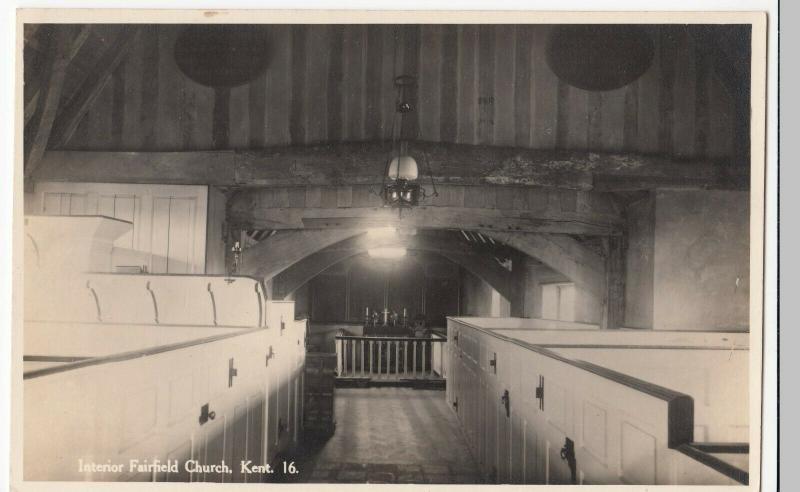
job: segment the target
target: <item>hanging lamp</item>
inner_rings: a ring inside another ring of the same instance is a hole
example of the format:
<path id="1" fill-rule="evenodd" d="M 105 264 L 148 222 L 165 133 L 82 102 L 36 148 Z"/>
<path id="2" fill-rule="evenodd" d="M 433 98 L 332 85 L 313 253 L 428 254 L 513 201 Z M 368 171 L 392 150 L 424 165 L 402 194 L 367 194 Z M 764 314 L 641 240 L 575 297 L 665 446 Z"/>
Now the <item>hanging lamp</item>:
<path id="1" fill-rule="evenodd" d="M 414 77 L 407 75 L 401 75 L 394 78 L 394 84 L 397 91 L 397 98 L 395 108 L 395 115 L 392 127 L 392 154 L 386 166 L 381 194 L 384 201 L 384 205 L 395 208 L 407 208 L 417 205 L 420 199 L 419 170 L 416 160 L 408 151 L 408 142 L 402 138 L 403 117 L 414 110 L 410 102 L 409 93 L 417 83 Z"/>

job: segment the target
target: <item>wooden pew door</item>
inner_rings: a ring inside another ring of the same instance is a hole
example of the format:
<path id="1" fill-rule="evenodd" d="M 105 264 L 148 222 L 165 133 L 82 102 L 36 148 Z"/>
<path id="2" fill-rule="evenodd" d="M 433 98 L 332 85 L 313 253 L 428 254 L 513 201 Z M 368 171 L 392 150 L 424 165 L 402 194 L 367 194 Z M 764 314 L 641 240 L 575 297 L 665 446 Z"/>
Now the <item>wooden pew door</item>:
<path id="1" fill-rule="evenodd" d="M 209 374 L 209 419 L 199 426 L 196 439 L 197 447 L 195 458 L 201 465 L 218 465 L 224 463 L 229 467 L 230 473 L 214 471 L 192 474 L 192 481 L 219 482 L 227 483 L 253 481 L 258 480 L 258 475 L 247 476 L 241 473 L 241 462 L 250 460 L 253 464 L 262 464 L 263 443 L 268 434 L 265 426 L 266 394 L 263 387 L 266 370 L 265 334 L 260 334 L 255 337 L 241 337 L 245 344 L 214 354 Z"/>

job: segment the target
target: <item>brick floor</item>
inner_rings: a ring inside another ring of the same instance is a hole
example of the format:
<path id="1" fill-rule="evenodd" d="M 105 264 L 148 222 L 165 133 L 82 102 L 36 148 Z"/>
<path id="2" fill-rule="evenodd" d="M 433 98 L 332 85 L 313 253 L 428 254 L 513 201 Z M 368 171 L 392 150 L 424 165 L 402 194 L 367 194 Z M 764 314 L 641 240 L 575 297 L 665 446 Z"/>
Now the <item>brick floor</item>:
<path id="1" fill-rule="evenodd" d="M 300 474 L 281 481 L 324 483 L 422 483 L 435 484 L 480 483 L 479 474 L 458 426 L 455 416 L 447 407 L 443 391 L 388 387 L 374 388 L 345 388 L 336 390 L 336 432 L 326 442 L 313 444 L 292 453 L 291 459 L 296 461 Z"/>

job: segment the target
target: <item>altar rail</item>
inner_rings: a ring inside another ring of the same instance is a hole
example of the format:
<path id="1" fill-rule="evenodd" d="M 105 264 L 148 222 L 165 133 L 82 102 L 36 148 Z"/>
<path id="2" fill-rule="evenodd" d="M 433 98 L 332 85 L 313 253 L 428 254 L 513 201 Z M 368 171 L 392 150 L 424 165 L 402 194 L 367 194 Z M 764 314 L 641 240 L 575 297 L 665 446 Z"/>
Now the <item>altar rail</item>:
<path id="1" fill-rule="evenodd" d="M 420 380 L 443 380 L 445 375 L 444 360 L 443 355 L 447 338 L 434 334 L 430 337 L 422 338 L 408 337 L 360 336 L 336 335 L 337 379 L 396 382 Z"/>

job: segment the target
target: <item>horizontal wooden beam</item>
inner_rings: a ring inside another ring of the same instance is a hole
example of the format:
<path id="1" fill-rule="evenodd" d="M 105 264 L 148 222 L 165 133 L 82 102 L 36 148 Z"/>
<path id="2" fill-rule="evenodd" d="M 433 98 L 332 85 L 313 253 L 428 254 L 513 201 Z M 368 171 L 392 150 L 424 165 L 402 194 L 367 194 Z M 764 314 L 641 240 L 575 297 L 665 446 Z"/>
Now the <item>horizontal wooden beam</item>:
<path id="1" fill-rule="evenodd" d="M 511 189 L 501 186 L 461 186 L 445 185 L 439 189 L 439 196 L 425 202 L 425 205 L 403 210 L 382 207 L 380 198 L 367 185 L 330 188 L 312 187 L 302 188 L 241 190 L 229 198 L 227 216 L 228 222 L 245 229 L 299 229 L 364 228 L 388 226 L 424 228 L 541 232 L 594 235 L 617 235 L 624 223 L 609 194 L 544 188 Z"/>
<path id="2" fill-rule="evenodd" d="M 613 221 L 603 221 L 577 213 L 547 214 L 459 207 L 418 207 L 403 211 L 401 215 L 394 209 L 361 207 L 357 208 L 285 208 L 228 211 L 228 219 L 238 227 L 250 229 L 360 229 L 391 226 L 397 227 L 508 232 L 537 232 L 588 235 L 615 235 L 620 233 L 619 225 Z"/>
<path id="3" fill-rule="evenodd" d="M 52 151 L 45 154 L 42 167 L 35 177 L 39 180 L 101 182 L 105 181 L 174 184 L 201 184 L 242 187 L 380 184 L 392 146 L 387 142 L 343 142 L 318 145 L 273 147 L 257 151 L 144 152 L 108 152 Z M 724 163 L 708 161 L 678 161 L 658 156 L 530 149 L 431 142 L 412 142 L 409 149 L 418 162 L 422 182 L 435 184 L 541 186 L 577 190 L 610 191 L 644 189 L 667 186 L 697 188 L 746 188 L 749 184 L 748 170 L 729 169 Z M 59 135 L 69 133 L 59 130 Z"/>

